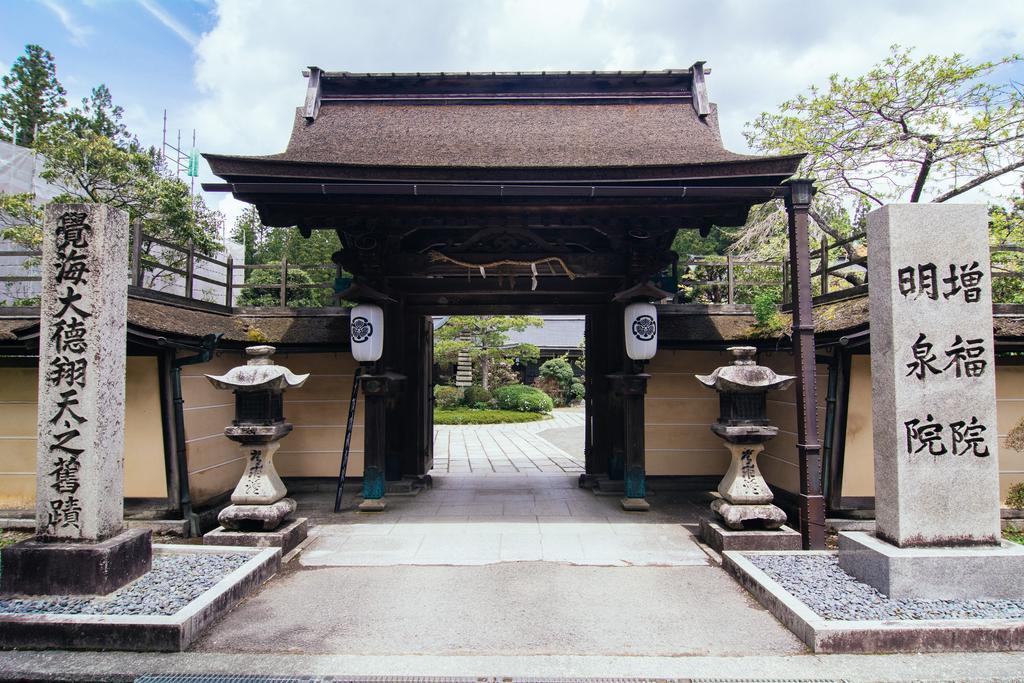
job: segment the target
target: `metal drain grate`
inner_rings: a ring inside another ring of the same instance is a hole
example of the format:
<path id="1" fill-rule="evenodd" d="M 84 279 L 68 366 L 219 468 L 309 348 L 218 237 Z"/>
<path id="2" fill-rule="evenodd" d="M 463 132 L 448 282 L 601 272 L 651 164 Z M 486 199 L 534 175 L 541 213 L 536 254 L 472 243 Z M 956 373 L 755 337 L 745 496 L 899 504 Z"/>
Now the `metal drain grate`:
<path id="1" fill-rule="evenodd" d="M 135 679 L 135 683 L 320 683 L 323 678 L 317 677 L 265 676 L 255 675 L 207 674 L 197 675 L 183 674 L 171 674 L 167 675 L 145 675 Z"/>
<path id="2" fill-rule="evenodd" d="M 158 675 L 146 675 L 135 679 L 135 683 L 846 683 L 840 679 L 750 678 L 698 678 L 694 679 L 646 678 L 616 678 L 496 677 L 371 676 L 309 676 L 303 677 L 263 675 L 199 674 L 162 674 Z"/>

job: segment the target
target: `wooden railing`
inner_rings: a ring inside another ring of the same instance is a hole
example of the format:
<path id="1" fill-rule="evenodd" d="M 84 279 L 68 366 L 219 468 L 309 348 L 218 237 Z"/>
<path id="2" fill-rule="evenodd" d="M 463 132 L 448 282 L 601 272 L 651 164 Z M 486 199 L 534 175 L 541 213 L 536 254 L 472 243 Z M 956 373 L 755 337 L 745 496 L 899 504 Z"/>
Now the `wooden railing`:
<path id="1" fill-rule="evenodd" d="M 290 264 L 286 258 L 278 264 L 235 264 L 229 254 L 224 261 L 199 253 L 192 244 L 178 245 L 142 232 L 141 223 L 133 224 L 130 272 L 131 284 L 146 288 L 146 275 L 167 273 L 183 278 L 184 297 L 195 300 L 204 300 L 195 295 L 196 281 L 224 288 L 223 305 L 233 306 L 236 291 L 248 289 L 277 290 L 276 305 L 288 306 L 288 290 L 333 289 L 338 267 L 333 264 Z M 779 287 L 783 305 L 791 301 L 788 257 L 781 260 L 748 259 L 728 256 L 696 256 L 679 260 L 677 284 L 705 293 L 712 303 L 750 303 L 750 292 L 766 287 Z M 855 243 L 865 244 L 866 233 L 858 233 L 834 242 L 826 240 L 810 253 L 812 290 L 816 302 L 866 292 L 868 279 L 866 249 L 856 256 L 837 256 L 834 251 Z M 289 269 L 299 269 L 309 272 L 331 272 L 330 280 L 308 283 L 288 283 Z M 1016 278 L 1024 281 L 1024 268 L 993 262 L 992 278 Z M 244 273 L 258 270 L 279 271 L 279 278 L 274 283 L 250 283 Z M 201 261 L 223 269 L 224 279 L 211 278 L 197 271 L 196 264 Z M 38 258 L 42 253 L 36 249 L 0 251 L 0 257 Z M 0 283 L 38 282 L 41 277 L 37 274 L 0 276 Z M 1008 244 L 991 247 L 991 254 L 1024 253 L 1023 245 Z M 147 253 L 144 245 L 157 246 L 179 256 L 167 258 L 167 254 L 155 257 Z M 678 302 L 685 292 L 679 292 L 675 297 Z M 244 274 L 240 279 L 235 275 L 239 270 Z"/>
<path id="2" fill-rule="evenodd" d="M 749 297 L 737 296 L 742 288 L 778 287 L 781 292 L 781 301 L 786 304 L 791 300 L 790 283 L 790 261 L 787 257 L 780 260 L 751 259 L 727 255 L 723 256 L 700 256 L 680 260 L 677 265 L 681 274 L 678 284 L 707 292 L 710 299 L 716 303 L 749 303 Z M 831 242 L 823 240 L 821 245 L 809 254 L 812 266 L 811 279 L 812 289 L 817 300 L 848 289 L 851 295 L 867 286 L 867 255 L 834 257 L 832 251 L 866 239 L 866 233 L 858 233 L 844 239 Z M 860 283 L 856 284 L 836 274 L 848 269 Z M 686 277 L 695 271 L 703 271 L 706 277 Z"/>
<path id="3" fill-rule="evenodd" d="M 229 307 L 233 306 L 236 291 L 248 289 L 278 291 L 277 305 L 288 306 L 288 290 L 333 289 L 337 266 L 333 264 L 290 264 L 286 257 L 278 264 L 235 264 L 229 253 L 224 261 L 201 253 L 190 243 L 183 246 L 143 233 L 139 222 L 132 227 L 131 257 L 129 271 L 130 283 L 135 286 L 159 290 L 153 282 L 153 278 L 168 274 L 181 278 L 184 297 L 194 300 L 209 300 L 196 295 L 196 282 L 205 283 L 224 288 L 222 303 Z M 307 283 L 288 282 L 289 270 L 302 270 L 307 272 L 330 271 L 330 280 Z M 270 270 L 280 272 L 277 281 L 270 283 L 250 283 L 244 273 L 258 270 Z M 38 274 L 0 276 L 0 283 L 39 282 L 41 278 Z M 196 271 L 198 262 L 209 263 L 223 271 L 223 280 Z M 30 258 L 42 256 L 40 250 L 20 250 L 0 251 L 0 256 Z M 145 249 L 155 245 L 165 251 L 158 256 L 148 254 Z M 239 270 L 244 274 L 241 278 L 236 277 Z M 147 287 L 147 273 L 151 276 Z"/>

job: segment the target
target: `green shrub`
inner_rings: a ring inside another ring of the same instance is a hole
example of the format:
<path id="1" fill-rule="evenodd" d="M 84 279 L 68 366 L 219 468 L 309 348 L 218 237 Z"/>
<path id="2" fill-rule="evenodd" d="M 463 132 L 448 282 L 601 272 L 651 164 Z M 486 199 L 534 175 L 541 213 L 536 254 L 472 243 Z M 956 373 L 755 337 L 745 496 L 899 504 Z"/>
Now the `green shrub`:
<path id="1" fill-rule="evenodd" d="M 494 393 L 494 398 L 499 408 L 513 411 L 547 413 L 553 410 L 554 406 L 552 399 L 547 395 L 536 388 L 523 385 L 510 385 L 497 389 Z"/>
<path id="2" fill-rule="evenodd" d="M 457 406 L 461 399 L 461 393 L 458 388 L 452 386 L 442 385 L 437 385 L 434 389 L 435 405 L 440 408 L 453 408 Z"/>
<path id="3" fill-rule="evenodd" d="M 492 393 L 477 384 L 464 389 L 463 402 L 469 406 L 475 406 L 478 404 L 489 404 L 492 399 Z"/>
<path id="4" fill-rule="evenodd" d="M 570 387 L 566 396 L 566 400 L 567 404 L 571 405 L 585 398 L 585 386 L 583 382 L 575 378 Z"/>
<path id="5" fill-rule="evenodd" d="M 557 405 L 572 405 L 583 398 L 583 388 L 581 379 L 576 377 L 572 366 L 565 357 L 557 357 L 549 360 L 542 364 L 539 370 L 539 378 L 535 384 L 551 396 Z"/>
<path id="6" fill-rule="evenodd" d="M 777 318 L 778 311 L 777 307 L 781 300 L 781 291 L 776 287 L 768 287 L 762 289 L 755 294 L 752 306 L 753 312 L 758 326 L 766 328 L 772 327 Z"/>
<path id="7" fill-rule="evenodd" d="M 571 383 L 574 378 L 574 373 L 570 365 L 565 358 L 557 357 L 544 362 L 539 369 L 539 376 L 552 379 L 560 385 L 565 385 Z"/>
<path id="8" fill-rule="evenodd" d="M 257 269 L 247 275 L 246 285 L 262 285 L 258 287 L 244 287 L 236 301 L 239 306 L 280 306 L 280 288 L 272 286 L 280 284 L 280 271 L 276 269 Z M 314 284 L 313 276 L 305 270 L 291 267 L 288 271 L 286 293 L 286 305 L 290 307 L 317 307 L 331 304 L 331 291 L 324 289 L 295 287 L 291 285 L 307 285 Z"/>
<path id="9" fill-rule="evenodd" d="M 1024 482 L 1020 482 L 1009 487 L 1006 500 L 1007 505 L 1011 508 L 1019 510 L 1024 510 Z"/>
<path id="10" fill-rule="evenodd" d="M 434 423 L 440 425 L 494 424 L 530 422 L 547 418 L 542 413 L 487 409 L 475 409 L 459 407 L 454 409 L 438 409 L 434 411 Z"/>
<path id="11" fill-rule="evenodd" d="M 1013 524 L 1009 524 L 1006 529 L 1003 530 L 1002 534 L 1005 539 L 1016 543 L 1024 545 L 1024 530 Z"/>

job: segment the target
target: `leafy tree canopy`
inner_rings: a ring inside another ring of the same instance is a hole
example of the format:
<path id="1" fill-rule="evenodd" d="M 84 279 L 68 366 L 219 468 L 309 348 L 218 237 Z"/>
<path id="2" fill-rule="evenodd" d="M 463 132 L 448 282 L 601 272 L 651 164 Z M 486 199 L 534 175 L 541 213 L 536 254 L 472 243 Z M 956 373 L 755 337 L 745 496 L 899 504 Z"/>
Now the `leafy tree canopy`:
<path id="1" fill-rule="evenodd" d="M 306 284 L 332 281 L 336 269 L 330 258 L 340 247 L 340 242 L 334 230 L 314 230 L 309 238 L 303 238 L 296 228 L 264 226 L 255 207 L 249 206 L 237 218 L 231 234 L 233 240 L 244 245 L 246 264 L 279 264 L 286 258 L 289 264 L 288 282 L 292 283 L 292 265 L 301 270 Z M 288 304 L 292 306 L 325 306 L 334 304 L 332 289 L 295 289 L 295 301 L 292 300 L 292 292 L 289 288 Z M 254 270 L 246 276 L 248 283 L 257 275 L 266 282 L 272 272 L 275 283 L 280 281 L 279 271 Z M 256 302 L 256 290 L 247 290 L 240 302 L 246 305 L 271 305 Z M 269 297 L 268 290 L 262 290 L 261 301 Z"/>
<path id="2" fill-rule="evenodd" d="M 65 103 L 66 91 L 57 79 L 54 58 L 50 52 L 37 45 L 31 44 L 25 46 L 25 54 L 16 59 L 8 75 L 2 77 L 3 92 L 0 96 L 0 139 L 20 145 L 31 146 L 35 140 L 36 132 L 54 120 Z"/>
<path id="3" fill-rule="evenodd" d="M 861 77 L 832 76 L 824 93 L 812 86 L 809 91 L 783 103 L 778 114 L 763 113 L 744 131 L 750 145 L 760 151 L 783 154 L 808 153 L 799 172 L 816 179 L 820 195 L 845 203 L 865 199 L 875 206 L 890 201 L 944 201 L 1024 166 L 1024 94 L 1014 82 L 999 82 L 994 73 L 998 68 L 1023 62 L 1024 56 L 1011 55 L 992 61 L 973 63 L 960 54 L 945 57 L 930 55 L 915 60 L 912 50 L 894 44 L 886 58 Z"/>
<path id="4" fill-rule="evenodd" d="M 777 113 L 764 113 L 746 126 L 745 135 L 752 148 L 768 154 L 806 154 L 797 175 L 814 178 L 818 189 L 811 208 L 812 246 L 827 235 L 833 242 L 865 229 L 867 212 L 887 202 L 943 202 L 1024 168 L 1024 93 L 1019 85 L 1000 76 L 1001 70 L 1022 63 L 1024 56 L 1013 54 L 992 61 L 972 62 L 961 55 L 916 57 L 911 49 L 893 45 L 887 57 L 859 77 L 831 76 L 827 88 L 810 87 L 806 92 L 784 102 Z M 781 202 L 773 202 L 754 209 L 730 251 L 777 259 L 786 254 L 786 219 Z M 865 245 L 851 242 L 831 256 L 850 259 L 863 255 Z M 856 285 L 863 276 L 857 270 L 834 274 Z"/>
<path id="5" fill-rule="evenodd" d="M 459 351 L 468 350 L 474 363 L 479 363 L 484 388 L 489 388 L 491 374 L 488 369 L 492 363 L 496 365 L 512 361 L 527 362 L 536 360 L 539 356 L 539 348 L 532 344 L 520 344 L 508 346 L 509 331 L 524 331 L 530 327 L 538 327 L 543 325 L 542 319 L 535 316 L 452 316 L 435 333 L 434 353 L 435 361 L 441 363 L 456 363 Z"/>
<path id="6" fill-rule="evenodd" d="M 126 211 L 131 220 L 141 220 L 146 234 L 183 246 L 191 243 L 199 253 L 210 255 L 220 249 L 221 215 L 207 207 L 200 196 L 193 196 L 187 184 L 167 173 L 158 150 L 142 148 L 123 122 L 123 109 L 115 104 L 108 88 L 101 84 L 78 106 L 64 111 L 64 90 L 56 79 L 52 56 L 37 46 L 30 46 L 4 79 L 3 117 L 12 116 L 25 109 L 27 83 L 44 95 L 35 99 L 43 104 L 34 108 L 31 144 L 42 158 L 41 177 L 62 191 L 54 200 L 62 202 L 102 202 Z M 0 209 L 2 236 L 28 248 L 39 246 L 42 215 L 31 195 L 0 195 Z M 147 240 L 141 247 L 145 256 L 166 266 L 181 267 L 185 258 L 184 254 L 161 248 Z M 171 276 L 169 271 L 158 268 L 147 273 L 146 285 Z M 19 142 L 26 143 L 19 131 Z"/>

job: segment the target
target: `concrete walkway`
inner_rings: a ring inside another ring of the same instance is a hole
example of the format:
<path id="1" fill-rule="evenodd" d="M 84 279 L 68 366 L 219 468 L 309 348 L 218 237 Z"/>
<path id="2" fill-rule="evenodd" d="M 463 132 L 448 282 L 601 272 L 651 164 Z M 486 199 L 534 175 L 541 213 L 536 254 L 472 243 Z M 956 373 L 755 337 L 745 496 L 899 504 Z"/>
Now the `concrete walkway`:
<path id="1" fill-rule="evenodd" d="M 614 497 L 600 497 L 578 487 L 575 475 L 491 474 L 487 475 L 437 475 L 432 489 L 413 497 L 392 497 L 384 513 L 328 513 L 329 494 L 298 495 L 300 510 L 321 510 L 313 516 L 312 540 L 272 583 L 231 612 L 196 647 L 201 652 L 227 652 L 404 655 L 590 655 L 667 656 L 744 654 L 753 638 L 775 653 L 802 653 L 805 647 L 708 559 L 693 538 L 697 509 L 684 493 L 663 492 L 651 513 L 626 513 Z"/>
<path id="2" fill-rule="evenodd" d="M 348 512 L 338 516 L 331 514 L 315 516 L 311 541 L 299 558 L 303 566 L 485 565 L 506 562 L 550 561 L 575 565 L 620 566 L 707 566 L 707 556 L 699 549 L 685 523 L 696 526 L 696 508 L 683 496 L 664 493 L 651 513 L 629 513 L 622 511 L 617 497 L 600 497 L 578 487 L 576 475 L 494 474 L 435 475 L 432 488 L 414 497 L 388 497 L 388 509 L 382 513 Z M 297 497 L 301 509 L 326 508 L 332 498 L 324 493 Z"/>
<path id="3" fill-rule="evenodd" d="M 436 425 L 434 433 L 434 473 L 514 473 L 518 472 L 569 473 L 580 473 L 584 471 L 583 450 L 585 414 L 582 408 L 555 409 L 549 419 L 525 423 L 490 425 Z M 547 439 L 546 435 L 552 432 L 557 433 L 559 444 Z"/>
<path id="4" fill-rule="evenodd" d="M 527 677 L 540 681 L 569 677 L 581 678 L 656 681 L 679 679 L 720 683 L 846 681 L 861 683 L 880 681 L 945 681 L 965 683 L 1024 680 L 1024 655 L 1017 653 L 987 653 L 919 655 L 776 655 L 759 653 L 755 641 L 746 655 L 672 657 L 539 655 L 418 655 L 344 654 L 320 655 L 297 652 L 282 654 L 195 652 L 177 654 L 114 652 L 79 653 L 22 651 L 1 653 L 0 680 L 95 681 L 129 682 L 144 674 L 241 674 L 273 676 L 467 677 Z"/>
<path id="5" fill-rule="evenodd" d="M 560 677 L 742 680 L 953 681 L 1023 680 L 1024 654 L 815 656 L 702 552 L 690 534 L 705 503 L 700 495 L 655 490 L 650 513 L 622 513 L 615 498 L 599 498 L 575 487 L 572 475 L 489 475 L 438 475 L 435 488 L 415 497 L 391 498 L 389 510 L 374 515 L 354 512 L 355 495 L 346 499 L 345 512 L 332 514 L 333 492 L 297 494 L 301 511 L 311 517 L 315 539 L 265 586 L 212 627 L 190 652 L 177 654 L 33 652 L 0 652 L 0 680 L 130 680 L 141 674 L 225 673 L 271 675 L 529 677 L 545 680 Z M 476 545 L 499 546 L 509 524 L 541 536 L 541 561 L 478 562 Z M 575 538 L 584 549 L 572 551 L 577 561 L 543 557 L 546 538 Z M 436 555 L 426 563 L 409 562 L 400 537 L 422 534 L 412 560 L 425 548 Z M 644 567 L 622 562 L 623 551 L 648 553 Z M 675 552 L 700 553 L 706 558 L 692 563 L 672 561 Z M 636 545 L 617 545 L 621 539 L 632 539 Z"/>

